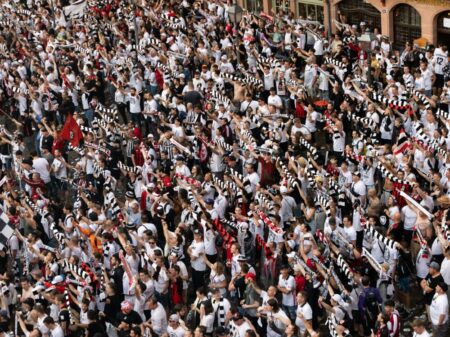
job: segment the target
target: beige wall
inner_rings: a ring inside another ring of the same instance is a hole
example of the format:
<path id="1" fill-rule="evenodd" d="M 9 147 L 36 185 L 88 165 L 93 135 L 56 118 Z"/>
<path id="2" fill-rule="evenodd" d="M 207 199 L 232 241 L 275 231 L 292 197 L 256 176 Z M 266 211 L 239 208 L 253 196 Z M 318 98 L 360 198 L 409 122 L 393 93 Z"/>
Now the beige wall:
<path id="1" fill-rule="evenodd" d="M 364 0 L 371 4 L 381 12 L 381 26 L 382 34 L 392 37 L 393 35 L 393 28 L 392 9 L 399 4 L 408 4 L 417 10 L 421 17 L 422 33 L 422 37 L 426 38 L 431 43 L 436 44 L 437 36 L 437 28 L 436 26 L 437 16 L 442 12 L 450 9 L 450 5 L 431 4 L 433 0 L 428 4 L 409 0 L 385 0 L 385 6 L 383 6 L 380 0 Z M 331 16 L 333 19 L 337 17 L 337 4 L 343 0 L 331 0 Z M 326 7 L 326 0 L 324 0 L 325 17 L 326 16 L 328 15 Z M 331 29 L 335 32 L 335 26 Z M 325 23 L 327 23 L 327 19 L 325 18 Z"/>

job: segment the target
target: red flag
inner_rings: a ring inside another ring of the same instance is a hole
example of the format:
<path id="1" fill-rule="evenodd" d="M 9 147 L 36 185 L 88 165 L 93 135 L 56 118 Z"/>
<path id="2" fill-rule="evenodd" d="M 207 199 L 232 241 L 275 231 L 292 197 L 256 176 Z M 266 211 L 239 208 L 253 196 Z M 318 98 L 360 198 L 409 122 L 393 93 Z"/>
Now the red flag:
<path id="1" fill-rule="evenodd" d="M 61 138 L 65 140 L 70 142 L 72 146 L 78 146 L 80 142 L 81 139 L 83 139 L 83 135 L 78 124 L 71 114 L 68 114 L 65 124 L 61 132 Z"/>

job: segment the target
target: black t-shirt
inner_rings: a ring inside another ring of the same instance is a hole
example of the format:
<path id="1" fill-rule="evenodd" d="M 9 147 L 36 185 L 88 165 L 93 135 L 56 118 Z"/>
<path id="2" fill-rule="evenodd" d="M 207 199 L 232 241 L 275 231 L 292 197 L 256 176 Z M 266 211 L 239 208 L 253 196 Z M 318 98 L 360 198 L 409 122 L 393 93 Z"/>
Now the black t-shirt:
<path id="1" fill-rule="evenodd" d="M 68 310 L 66 309 L 62 309 L 59 314 L 59 323 L 68 322 L 70 321 L 70 315 Z"/>
<path id="2" fill-rule="evenodd" d="M 87 337 L 106 337 L 107 335 L 104 326 L 99 322 L 95 321 L 88 324 L 87 331 Z"/>
<path id="3" fill-rule="evenodd" d="M 234 285 L 237 291 L 237 295 L 240 302 L 244 297 L 245 288 L 246 288 L 245 280 L 244 276 L 243 276 L 236 278 L 234 282 Z"/>
<path id="4" fill-rule="evenodd" d="M 425 294 L 424 296 L 425 302 L 428 305 L 430 305 L 432 301 L 433 297 L 435 293 L 435 289 L 438 284 L 442 282 L 444 282 L 444 280 L 441 274 L 435 277 L 433 277 L 429 274 L 428 274 L 425 279 L 427 282 L 429 287 L 433 289 L 434 290 L 430 292 Z"/>
<path id="5" fill-rule="evenodd" d="M 117 320 L 119 323 L 124 322 L 130 325 L 130 326 L 134 325 L 138 325 L 142 323 L 142 319 L 141 317 L 136 311 L 132 310 L 127 314 L 120 312 L 119 313 L 117 316 Z"/>
<path id="6" fill-rule="evenodd" d="M 122 294 L 123 292 L 123 285 L 122 280 L 124 272 L 124 270 L 122 266 L 118 266 L 120 267 L 114 268 L 111 272 L 111 277 L 116 285 L 117 293 Z"/>
<path id="7" fill-rule="evenodd" d="M 202 99 L 202 98 L 201 94 L 197 91 L 193 90 L 193 91 L 186 92 L 184 95 L 184 102 L 187 103 L 191 103 L 195 106 L 200 104 Z"/>
<path id="8" fill-rule="evenodd" d="M 121 322 L 117 322 L 116 317 L 117 319 L 117 313 L 120 312 L 121 301 L 122 301 L 121 295 L 116 294 L 118 295 L 108 296 L 105 300 L 105 306 L 104 310 L 105 316 L 105 320 L 110 323 L 114 325 L 117 325 Z"/>

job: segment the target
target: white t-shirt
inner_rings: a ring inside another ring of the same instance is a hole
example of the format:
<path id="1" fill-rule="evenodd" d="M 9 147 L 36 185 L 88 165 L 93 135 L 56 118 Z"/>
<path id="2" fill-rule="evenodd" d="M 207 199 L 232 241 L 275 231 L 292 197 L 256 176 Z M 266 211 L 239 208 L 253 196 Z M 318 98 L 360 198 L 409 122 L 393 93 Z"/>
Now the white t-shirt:
<path id="1" fill-rule="evenodd" d="M 299 305 L 298 304 L 296 312 L 297 316 L 295 322 L 295 324 L 299 329 L 302 335 L 306 330 L 306 328 L 303 322 L 303 320 L 298 317 L 299 312 L 300 313 L 302 314 L 304 319 L 307 320 L 311 320 L 312 318 L 312 311 L 311 306 L 306 301 L 303 306 Z"/>
<path id="2" fill-rule="evenodd" d="M 51 178 L 50 177 L 49 167 L 50 169 L 49 164 L 47 160 L 43 158 L 38 158 L 33 160 L 33 167 L 36 172 L 40 174 L 40 177 L 46 184 L 50 182 Z"/>
<path id="3" fill-rule="evenodd" d="M 133 96 L 130 94 L 128 94 L 127 100 L 129 101 L 130 105 L 130 113 L 141 113 L 140 98 L 140 96 L 139 95 Z"/>
<path id="4" fill-rule="evenodd" d="M 293 276 L 289 275 L 287 279 L 284 279 L 281 275 L 279 279 L 278 286 L 283 287 L 290 291 L 289 293 L 283 293 L 282 296 L 282 304 L 286 306 L 294 306 L 295 304 L 295 300 L 294 295 L 296 287 L 295 280 Z"/>
<path id="5" fill-rule="evenodd" d="M 345 148 L 345 133 L 343 130 L 342 132 L 336 133 L 333 134 L 333 151 L 338 152 L 343 152 Z"/>
<path id="6" fill-rule="evenodd" d="M 316 131 L 316 122 L 318 118 L 318 113 L 315 111 L 314 111 L 310 113 L 310 118 L 307 117 L 305 123 L 305 127 L 312 133 Z"/>
<path id="7" fill-rule="evenodd" d="M 415 332 L 413 333 L 413 337 L 431 337 L 431 336 L 425 329 L 423 333 L 419 334 Z"/>
<path id="8" fill-rule="evenodd" d="M 431 261 L 432 256 L 431 252 L 421 249 L 417 255 L 416 264 L 417 277 L 421 278 L 425 278 L 428 274 L 428 266 Z"/>
<path id="9" fill-rule="evenodd" d="M 356 232 L 352 225 L 351 227 L 345 227 L 343 228 L 343 232 L 344 236 L 349 242 L 356 241 Z"/>
<path id="10" fill-rule="evenodd" d="M 401 213 L 402 220 L 404 223 L 404 229 L 407 230 L 412 230 L 416 222 L 417 218 L 417 214 L 407 205 L 402 208 Z"/>
<path id="11" fill-rule="evenodd" d="M 441 48 L 436 48 L 434 52 L 433 62 L 434 64 L 434 73 L 442 75 L 443 73 L 443 68 L 447 65 L 448 61 L 448 53 L 447 51 L 444 53 Z"/>
<path id="12" fill-rule="evenodd" d="M 201 254 L 205 254 L 205 246 L 203 241 L 199 242 L 193 241 L 190 247 L 191 247 L 192 251 L 192 256 L 197 257 L 195 260 L 191 260 L 191 264 L 194 271 L 205 271 L 206 269 L 206 265 Z"/>
<path id="13" fill-rule="evenodd" d="M 245 337 L 246 331 L 250 329 L 251 329 L 250 325 L 245 321 L 239 326 L 234 323 L 234 321 L 231 321 L 229 325 L 230 327 L 230 336 L 233 337 Z"/>
<path id="14" fill-rule="evenodd" d="M 61 327 L 62 326 L 56 325 L 54 329 L 49 332 L 51 332 L 51 336 L 54 337 L 63 337 L 65 336 L 63 331 Z"/>
<path id="15" fill-rule="evenodd" d="M 441 264 L 441 267 L 440 272 L 446 284 L 450 286 L 450 259 L 446 258 L 445 257 Z"/>
<path id="16" fill-rule="evenodd" d="M 313 65 L 307 65 L 305 66 L 304 81 L 305 87 L 309 88 L 312 87 L 313 81 L 315 76 L 317 76 L 317 71 L 315 66 Z"/>
<path id="17" fill-rule="evenodd" d="M 166 312 L 163 306 L 159 303 L 158 303 L 156 308 L 152 310 L 151 311 L 151 318 L 152 328 L 157 335 L 160 335 L 167 331 L 167 319 Z"/>
<path id="18" fill-rule="evenodd" d="M 169 336 L 170 337 L 184 337 L 185 333 L 185 330 L 180 326 L 179 326 L 175 329 L 173 328 L 169 325 L 167 328 L 167 332 Z"/>
<path id="19" fill-rule="evenodd" d="M 438 325 L 440 316 L 445 314 L 445 317 L 443 323 L 445 324 L 448 320 L 448 314 L 449 308 L 448 299 L 445 293 L 441 295 L 435 294 L 431 303 L 430 308 L 430 317 L 433 325 Z"/>
<path id="20" fill-rule="evenodd" d="M 431 90 L 432 88 L 432 74 L 430 70 L 428 69 L 424 70 L 426 71 L 421 70 L 423 81 L 423 85 L 425 90 Z"/>

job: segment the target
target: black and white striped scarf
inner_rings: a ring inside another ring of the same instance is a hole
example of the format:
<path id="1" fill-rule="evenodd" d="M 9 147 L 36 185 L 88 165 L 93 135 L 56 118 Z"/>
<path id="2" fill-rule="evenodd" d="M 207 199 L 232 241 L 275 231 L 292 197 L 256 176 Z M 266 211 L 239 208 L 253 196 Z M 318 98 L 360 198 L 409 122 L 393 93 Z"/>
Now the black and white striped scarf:
<path id="1" fill-rule="evenodd" d="M 119 161 L 117 164 L 118 168 L 122 170 L 127 172 L 131 172 L 136 174 L 140 174 L 142 170 L 142 168 L 137 166 L 128 166 L 123 163 L 124 162 Z"/>
<path id="2" fill-rule="evenodd" d="M 364 229 L 365 233 L 369 235 L 375 239 L 381 242 L 385 245 L 391 249 L 396 249 L 396 242 L 384 236 L 380 233 L 372 226 L 368 224 L 366 224 L 366 226 Z"/>
<path id="3" fill-rule="evenodd" d="M 214 313 L 215 318 L 215 322 L 217 322 L 217 325 L 215 326 L 224 326 L 225 324 L 226 313 L 225 311 L 224 304 L 224 300 L 222 297 L 218 300 L 214 299 L 213 297 L 212 302 L 212 304 L 214 308 L 217 304 L 217 309 L 215 309 L 215 315 Z"/>

